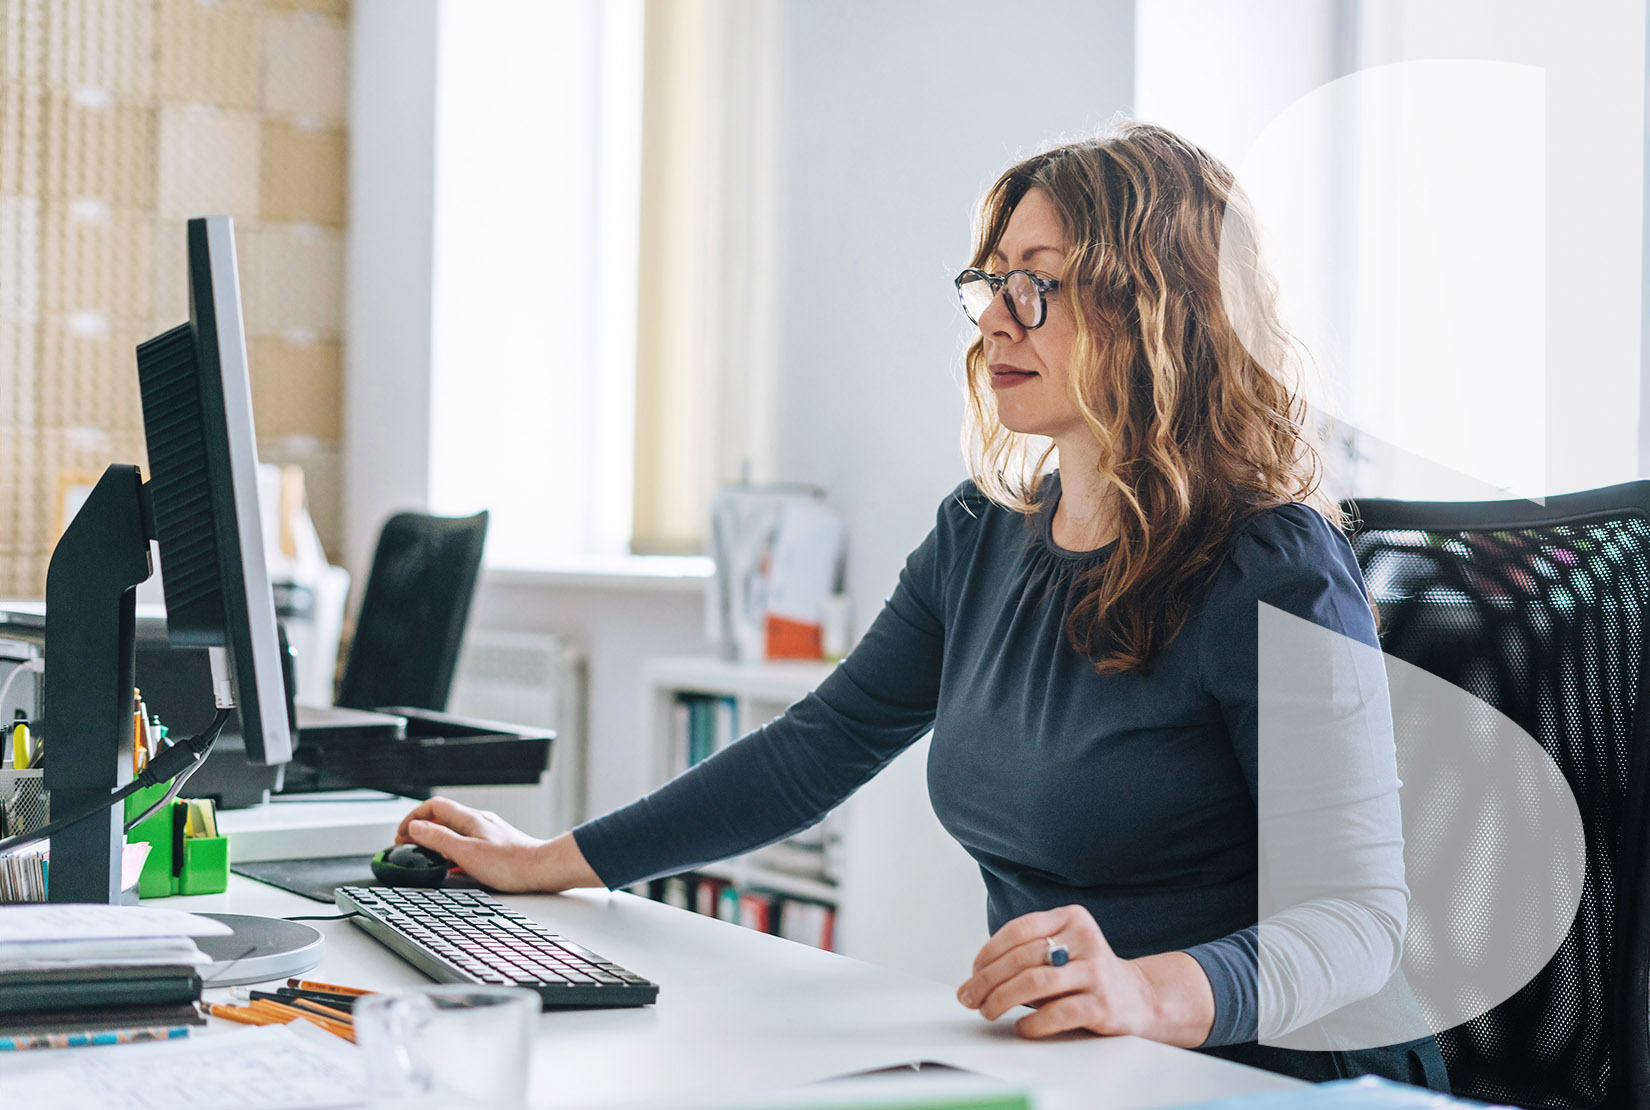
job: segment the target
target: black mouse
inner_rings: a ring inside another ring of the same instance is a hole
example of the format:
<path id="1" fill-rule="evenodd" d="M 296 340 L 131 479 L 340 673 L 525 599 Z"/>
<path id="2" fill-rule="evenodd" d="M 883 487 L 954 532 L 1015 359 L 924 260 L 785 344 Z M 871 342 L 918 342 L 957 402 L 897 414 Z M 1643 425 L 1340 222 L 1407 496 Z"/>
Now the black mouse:
<path id="1" fill-rule="evenodd" d="M 373 873 L 380 882 L 393 886 L 436 887 L 440 886 L 453 866 L 452 862 L 438 853 L 416 844 L 404 843 L 383 850 L 373 857 L 370 863 Z"/>

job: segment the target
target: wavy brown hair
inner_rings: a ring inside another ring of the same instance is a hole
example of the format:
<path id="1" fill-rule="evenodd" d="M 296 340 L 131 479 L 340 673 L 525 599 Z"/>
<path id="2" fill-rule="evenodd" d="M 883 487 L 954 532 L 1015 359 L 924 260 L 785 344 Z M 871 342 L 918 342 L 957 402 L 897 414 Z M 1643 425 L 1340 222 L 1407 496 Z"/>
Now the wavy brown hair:
<path id="1" fill-rule="evenodd" d="M 1340 510 L 1321 486 L 1322 465 L 1300 388 L 1300 351 L 1278 318 L 1276 284 L 1260 262 L 1254 216 L 1231 171 L 1217 159 L 1164 128 L 1127 122 L 1099 138 L 1057 146 L 1006 170 L 983 199 L 972 266 L 985 268 L 1019 202 L 1031 189 L 1041 189 L 1054 204 L 1064 229 L 1066 261 L 1059 280 L 1077 323 L 1069 377 L 1077 407 L 1101 448 L 1100 479 L 1116 493 L 1120 533 L 1110 556 L 1083 570 L 1072 585 L 1066 632 L 1071 647 L 1094 660 L 1096 672 L 1142 671 L 1183 626 L 1199 594 L 1223 563 L 1236 529 L 1260 508 L 1303 501 L 1343 528 Z M 1027 515 L 1037 512 L 1040 484 L 1055 448 L 1043 439 L 1009 431 L 998 418 L 981 339 L 967 350 L 965 451 L 975 483 L 994 502 Z"/>

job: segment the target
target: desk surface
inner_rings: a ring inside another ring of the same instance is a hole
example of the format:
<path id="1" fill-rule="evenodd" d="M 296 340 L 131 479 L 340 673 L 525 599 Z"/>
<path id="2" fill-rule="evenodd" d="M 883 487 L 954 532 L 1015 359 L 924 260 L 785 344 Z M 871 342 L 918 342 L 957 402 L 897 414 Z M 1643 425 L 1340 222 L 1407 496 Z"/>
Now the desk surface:
<path id="1" fill-rule="evenodd" d="M 779 1089 L 878 1067 L 932 1060 L 1035 1087 L 1039 1108 L 1183 1105 L 1232 1094 L 1295 1087 L 1296 1081 L 1134 1038 L 1101 1039 L 1079 1034 L 1041 1043 L 1021 1040 L 1012 1031 L 1013 1014 L 989 1024 L 954 1001 L 954 987 L 881 968 L 622 893 L 579 891 L 564 895 L 513 895 L 503 901 L 660 984 L 659 1003 L 643 1008 L 542 1013 L 533 1061 L 532 1106 L 617 1106 L 708 1105 L 737 1093 Z M 312 922 L 327 936 L 323 963 L 309 975 L 328 981 L 382 989 L 425 982 L 421 974 L 345 920 Z M 233 875 L 226 894 L 165 899 L 166 907 L 288 916 L 328 912 L 321 904 Z M 207 992 L 213 1001 L 228 999 L 225 990 Z"/>

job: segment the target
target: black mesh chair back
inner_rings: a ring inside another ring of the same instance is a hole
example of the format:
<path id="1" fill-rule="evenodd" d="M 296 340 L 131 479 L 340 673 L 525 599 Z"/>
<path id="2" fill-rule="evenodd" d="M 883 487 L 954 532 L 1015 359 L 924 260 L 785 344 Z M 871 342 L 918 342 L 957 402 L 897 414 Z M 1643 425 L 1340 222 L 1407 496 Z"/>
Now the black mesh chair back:
<path id="1" fill-rule="evenodd" d="M 485 510 L 469 518 L 446 518 L 406 512 L 390 517 L 381 531 L 337 697 L 337 705 L 361 709 L 399 707 L 445 710 L 479 571 L 488 521 Z"/>
<path id="2" fill-rule="evenodd" d="M 1542 971 L 1504 1003 L 1438 1037 L 1457 1095 L 1533 1107 L 1650 1106 L 1650 930 L 1646 904 L 1646 618 L 1650 613 L 1650 482 L 1634 482 L 1601 490 L 1550 497 L 1543 506 L 1526 501 L 1464 503 L 1363 501 L 1348 506 L 1359 523 L 1351 540 L 1378 611 L 1383 650 L 1461 688 L 1506 715 L 1542 746 L 1568 781 L 1582 817 L 1586 871 L 1579 910 L 1558 951 Z M 1482 821 L 1460 783 L 1404 783 L 1405 827 Z M 1422 727 L 1393 705 L 1401 745 Z M 1413 930 L 1405 961 L 1423 972 L 1433 953 L 1415 949 Z M 1469 930 L 1490 927 L 1464 906 L 1455 924 Z M 1428 866 L 1411 854 L 1407 867 Z"/>

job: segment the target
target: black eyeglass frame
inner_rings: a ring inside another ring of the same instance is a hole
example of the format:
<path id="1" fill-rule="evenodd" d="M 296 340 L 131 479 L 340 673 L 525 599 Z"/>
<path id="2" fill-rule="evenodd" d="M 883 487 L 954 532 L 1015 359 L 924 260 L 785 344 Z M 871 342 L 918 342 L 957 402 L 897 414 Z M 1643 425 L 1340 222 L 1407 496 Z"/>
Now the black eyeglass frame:
<path id="1" fill-rule="evenodd" d="M 979 322 L 970 310 L 962 286 L 982 279 L 992 291 L 993 296 L 1003 295 L 1004 303 L 1014 321 L 1026 330 L 1035 330 L 1045 324 L 1048 318 L 1047 307 L 1047 295 L 1058 291 L 1061 285 L 1059 280 L 1042 277 L 1026 269 L 1016 269 L 999 276 L 980 269 L 971 267 L 960 272 L 954 280 L 961 306 L 966 316 L 977 326 Z M 1003 293 L 1006 285 L 1015 274 L 1024 274 L 1038 292 L 1038 317 L 1036 323 L 1029 323 L 1021 319 L 1015 309 L 1014 302 Z"/>

